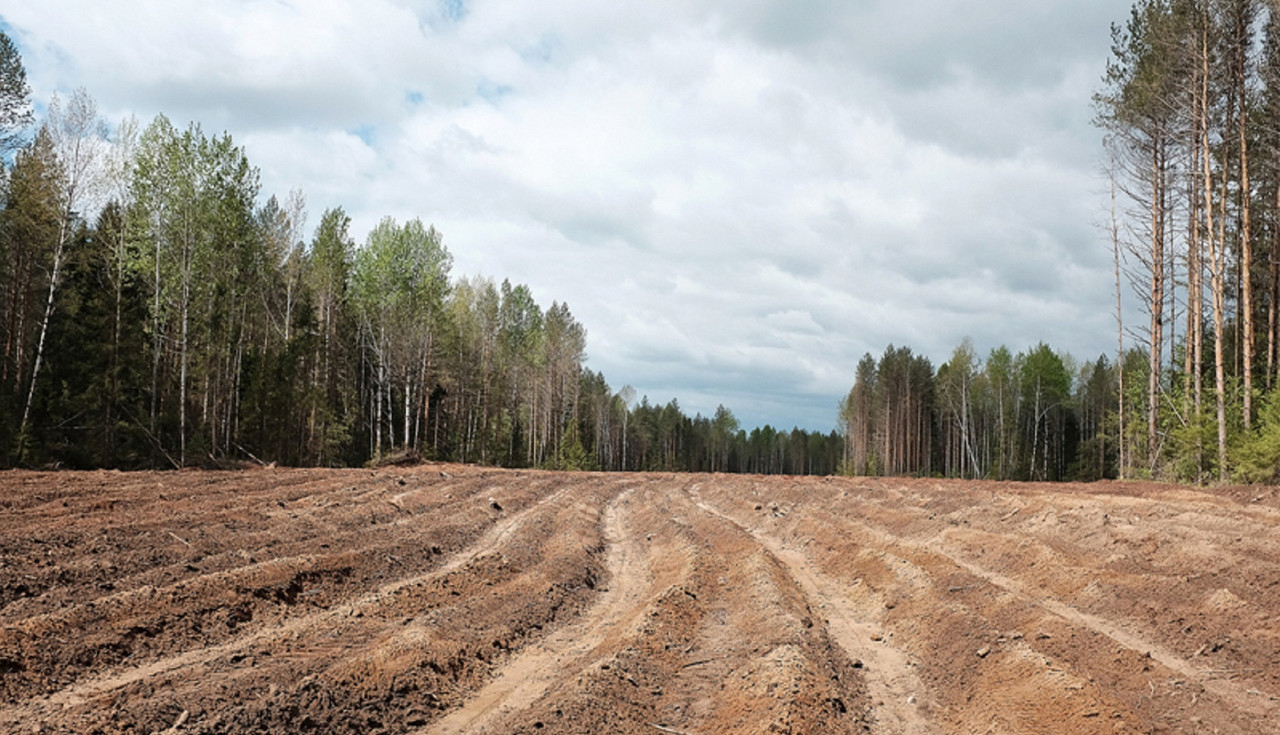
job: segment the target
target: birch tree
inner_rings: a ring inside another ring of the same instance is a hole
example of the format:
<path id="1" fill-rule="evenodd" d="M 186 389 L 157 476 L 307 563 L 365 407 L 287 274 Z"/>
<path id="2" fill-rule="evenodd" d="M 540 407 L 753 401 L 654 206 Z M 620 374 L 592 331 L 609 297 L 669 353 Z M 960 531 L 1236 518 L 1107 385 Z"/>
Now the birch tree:
<path id="1" fill-rule="evenodd" d="M 982 468 L 978 457 L 974 400 L 972 387 L 977 378 L 978 370 L 971 341 L 966 338 L 956 349 L 948 362 L 938 368 L 938 390 L 941 403 L 945 406 L 947 419 L 958 431 L 958 474 L 971 476 L 975 478 L 982 476 Z"/>
<path id="2" fill-rule="evenodd" d="M 96 104 L 82 87 L 76 91 L 65 108 L 56 95 L 49 105 L 48 116 L 43 129 L 49 137 L 59 183 L 57 230 L 52 248 L 52 261 L 47 291 L 28 391 L 19 432 L 20 436 L 27 432 L 44 355 L 44 350 L 61 280 L 66 248 L 77 220 L 86 208 L 95 205 L 106 181 L 104 159 L 108 136 L 106 123 L 98 114 Z"/>
<path id="3" fill-rule="evenodd" d="M 141 136 L 133 180 L 132 227 L 148 256 L 138 264 L 151 277 L 153 292 L 153 337 L 152 422 L 154 434 L 165 391 L 160 379 L 164 362 L 176 363 L 178 456 L 174 464 L 185 465 L 193 421 L 193 377 L 200 377 L 200 391 L 195 406 L 208 446 L 205 450 L 214 454 L 236 440 L 238 380 L 250 313 L 256 314 L 245 301 L 253 263 L 262 259 L 252 251 L 259 243 L 253 223 L 254 204 L 259 188 L 257 171 L 228 134 L 208 138 L 196 124 L 179 134 L 164 116 L 158 116 Z M 199 361 L 201 375 L 192 376 L 193 358 Z"/>
<path id="4" fill-rule="evenodd" d="M 352 271 L 352 295 L 358 316 L 372 353 L 375 370 L 375 393 L 373 397 L 374 456 L 382 454 L 384 425 L 391 445 L 396 445 L 395 432 L 399 428 L 403 450 L 418 448 L 414 437 L 420 437 L 421 424 L 415 424 L 415 418 L 426 421 L 437 330 L 449 286 L 448 275 L 453 261 L 438 232 L 414 218 L 402 227 L 388 216 L 370 232 L 365 246 L 356 253 Z M 400 408 L 400 427 L 394 421 L 396 409 Z M 398 390 L 400 407 L 392 404 Z"/>
<path id="5" fill-rule="evenodd" d="M 24 405 L 39 323 L 37 316 L 41 297 L 47 284 L 44 279 L 51 262 L 50 248 L 58 237 L 60 218 L 60 194 L 62 177 L 51 135 L 43 128 L 31 142 L 17 152 L 13 167 L 8 176 L 4 210 L 0 226 L 0 252 L 3 256 L 3 266 L 0 270 L 0 283 L 4 288 L 3 301 L 0 305 L 3 330 L 3 362 L 0 366 L 0 384 L 4 391 L 0 404 L 4 409 L 4 432 L 17 432 L 17 418 Z"/>
<path id="6" fill-rule="evenodd" d="M 356 246 L 349 233 L 350 218 L 341 207 L 326 209 L 313 236 L 305 273 L 307 284 L 314 296 L 321 354 L 315 362 L 314 384 L 318 385 L 320 397 L 312 407 L 309 420 L 315 461 L 322 466 L 335 461 L 341 449 L 350 439 L 352 424 L 345 385 L 354 383 L 353 376 L 343 374 L 347 362 L 343 356 L 354 349 L 344 344 L 342 326 L 349 300 L 348 285 Z"/>

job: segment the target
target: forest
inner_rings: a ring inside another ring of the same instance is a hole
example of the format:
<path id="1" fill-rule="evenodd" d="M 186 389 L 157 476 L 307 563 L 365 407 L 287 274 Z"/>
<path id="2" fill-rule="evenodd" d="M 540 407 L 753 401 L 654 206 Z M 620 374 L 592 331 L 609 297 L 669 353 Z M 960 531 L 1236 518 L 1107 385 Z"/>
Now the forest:
<path id="1" fill-rule="evenodd" d="M 339 466 L 412 458 L 567 469 L 880 474 L 1051 480 L 1146 477 L 1196 483 L 1280 480 L 1280 28 L 1274 3 L 1257 0 L 1137 0 L 1128 19 L 1111 28 L 1112 53 L 1093 99 L 1108 204 L 1100 230 L 1114 261 L 1114 351 L 1081 363 L 1043 343 L 1017 352 L 1001 345 L 983 355 L 965 338 L 942 365 L 894 345 L 849 367 L 853 388 L 834 410 L 834 431 L 741 427 L 729 407 L 688 417 L 675 399 L 661 405 L 586 368 L 587 331 L 562 301 L 542 306 L 527 286 L 479 275 L 457 276 L 443 233 L 418 219 L 384 219 L 358 244 L 342 207 L 327 208 L 310 231 L 305 194 L 262 192 L 258 170 L 231 136 L 173 124 L 165 115 L 108 126 L 87 90 L 47 101 L 37 121 L 19 51 L 0 32 L 0 339 L 0 466 L 143 467 L 232 466 L 247 462 Z"/>
<path id="2" fill-rule="evenodd" d="M 325 210 L 311 234 L 304 232 L 308 215 L 303 192 L 263 196 L 258 171 L 229 134 L 209 135 L 196 122 L 181 130 L 161 114 L 144 126 L 130 119 L 111 130 L 86 90 L 50 102 L 36 125 L 21 57 L 9 38 L 0 33 L 0 146 L 5 160 L 0 218 L 0 323 L 0 466 L 134 468 L 238 465 L 247 462 L 340 466 L 416 457 L 508 466 L 580 469 L 831 473 L 838 469 L 843 443 L 839 435 L 759 428 L 747 433 L 723 405 L 711 417 L 685 415 L 675 400 L 656 406 L 627 386 L 615 392 L 602 375 L 585 368 L 586 331 L 564 302 L 541 306 L 527 286 L 478 276 L 455 276 L 443 234 L 420 221 L 382 220 L 359 245 L 349 233 L 350 219 L 340 207 Z"/>
<path id="3" fill-rule="evenodd" d="M 857 364 L 854 387 L 840 405 L 839 417 L 847 447 L 842 467 L 846 473 L 861 475 L 910 475 L 1050 481 L 1069 480 L 1086 481 L 1116 477 L 1120 444 L 1116 432 L 1119 406 L 1118 381 L 1121 372 L 1137 370 L 1144 358 L 1140 350 L 1127 350 L 1124 371 L 1104 355 L 1078 365 L 1070 355 L 1058 353 L 1043 343 L 1016 355 L 1003 345 L 992 350 L 985 360 L 978 356 L 971 341 L 966 338 L 936 371 L 928 359 L 891 345 L 878 360 L 868 353 Z"/>
<path id="4" fill-rule="evenodd" d="M 1280 478 L 1280 158 L 1280 17 L 1276 3 L 1257 0 L 1138 0 L 1126 22 L 1112 25 L 1112 55 L 1094 98 L 1095 121 L 1103 136 L 1108 206 L 1106 231 L 1115 265 L 1115 353 L 1080 365 L 1044 345 L 1014 356 L 1002 346 L 981 361 L 967 341 L 934 373 L 925 359 L 891 347 L 878 362 L 868 354 L 857 367 L 854 387 L 841 406 L 841 427 L 848 444 L 846 470 L 857 473 L 907 473 L 1037 480 L 1145 477 L 1186 482 L 1273 482 Z M 1125 303 L 1137 304 L 1137 313 L 1124 313 Z"/>
<path id="5" fill-rule="evenodd" d="M 1145 365 L 1123 365 L 1114 430 L 1119 441 L 1116 474 L 1164 477 L 1192 482 L 1273 481 L 1280 466 L 1280 397 L 1276 390 L 1280 336 L 1280 119 L 1280 18 L 1273 3 L 1256 0 L 1139 0 L 1126 23 L 1112 27 L 1112 56 L 1095 102 L 1098 125 L 1104 133 L 1111 204 L 1109 233 L 1116 261 L 1118 351 L 1127 339 L 1146 354 Z M 1140 312 L 1123 317 L 1119 297 L 1125 285 L 1133 289 Z"/>

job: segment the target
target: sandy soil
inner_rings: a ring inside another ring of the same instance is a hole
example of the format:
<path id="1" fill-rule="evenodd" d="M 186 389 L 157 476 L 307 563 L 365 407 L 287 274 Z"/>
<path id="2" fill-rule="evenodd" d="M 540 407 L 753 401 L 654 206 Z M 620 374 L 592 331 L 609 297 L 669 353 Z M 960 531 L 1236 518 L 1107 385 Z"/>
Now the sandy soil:
<path id="1" fill-rule="evenodd" d="M 1275 488 L 1192 489 L 1141 483 L 1065 485 L 703 475 L 567 474 L 426 465 L 372 470 L 258 470 L 206 473 L 0 473 L 0 733 L 888 733 L 1277 733 L 1280 714 L 1280 498 Z"/>

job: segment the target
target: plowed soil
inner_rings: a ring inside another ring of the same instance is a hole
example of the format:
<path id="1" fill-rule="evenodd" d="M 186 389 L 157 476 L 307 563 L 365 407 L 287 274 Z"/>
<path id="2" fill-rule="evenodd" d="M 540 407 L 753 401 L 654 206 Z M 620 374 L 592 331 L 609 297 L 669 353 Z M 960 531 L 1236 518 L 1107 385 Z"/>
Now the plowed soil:
<path id="1" fill-rule="evenodd" d="M 0 733 L 887 733 L 1280 733 L 1280 501 L 1274 488 L 1192 489 L 1151 484 L 1034 485 L 922 480 L 513 472 L 447 465 L 379 469 L 139 473 L 0 473 Z"/>

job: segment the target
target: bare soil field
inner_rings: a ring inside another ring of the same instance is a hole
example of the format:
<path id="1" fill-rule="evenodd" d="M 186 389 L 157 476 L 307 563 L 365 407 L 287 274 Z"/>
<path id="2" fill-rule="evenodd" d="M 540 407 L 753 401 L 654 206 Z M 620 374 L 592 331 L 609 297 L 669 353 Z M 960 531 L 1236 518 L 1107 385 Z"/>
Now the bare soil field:
<path id="1" fill-rule="evenodd" d="M 920 480 L 518 472 L 449 465 L 376 469 L 134 473 L 0 473 L 0 733 L 853 733 L 1278 733 L 1280 729 L 1280 500 L 1274 488 L 1195 489 L 1139 483 L 1048 485 Z"/>

